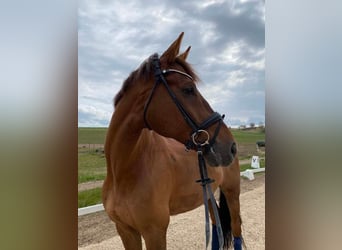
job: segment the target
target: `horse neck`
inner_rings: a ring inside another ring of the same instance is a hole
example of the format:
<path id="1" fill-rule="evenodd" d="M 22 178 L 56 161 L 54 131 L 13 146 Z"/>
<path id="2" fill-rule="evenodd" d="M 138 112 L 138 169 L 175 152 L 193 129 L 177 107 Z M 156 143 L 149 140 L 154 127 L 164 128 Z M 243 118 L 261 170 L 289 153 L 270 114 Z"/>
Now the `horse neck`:
<path id="1" fill-rule="evenodd" d="M 135 146 L 145 126 L 144 124 L 143 117 L 144 98 L 129 98 L 129 95 L 126 100 L 121 100 L 117 106 L 113 115 L 108 131 L 106 142 L 106 146 L 108 150 L 118 152 L 131 152 Z M 119 153 L 118 157 L 122 156 Z"/>

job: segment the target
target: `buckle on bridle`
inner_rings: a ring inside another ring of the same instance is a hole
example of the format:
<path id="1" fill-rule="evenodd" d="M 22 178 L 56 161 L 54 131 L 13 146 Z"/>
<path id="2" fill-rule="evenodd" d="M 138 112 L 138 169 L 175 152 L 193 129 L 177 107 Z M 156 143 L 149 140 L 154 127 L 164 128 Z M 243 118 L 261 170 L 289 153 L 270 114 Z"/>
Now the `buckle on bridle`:
<path id="1" fill-rule="evenodd" d="M 196 131 L 191 135 L 192 139 L 192 140 L 195 146 L 199 146 L 201 147 L 205 145 L 209 145 L 209 142 L 210 138 L 209 133 L 205 130 L 201 130 L 201 129 Z M 206 137 L 205 140 L 200 140 L 199 142 L 200 137 L 204 135 Z"/>

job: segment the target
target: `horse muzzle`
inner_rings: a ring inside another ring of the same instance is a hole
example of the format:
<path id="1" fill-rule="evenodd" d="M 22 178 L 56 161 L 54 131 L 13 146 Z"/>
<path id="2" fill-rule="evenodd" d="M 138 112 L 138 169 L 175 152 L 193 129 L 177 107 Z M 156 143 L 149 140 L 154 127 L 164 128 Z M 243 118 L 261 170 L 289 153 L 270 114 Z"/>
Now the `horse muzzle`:
<path id="1" fill-rule="evenodd" d="M 237 151 L 237 147 L 235 142 L 232 142 L 227 145 L 228 144 L 215 143 L 210 147 L 206 147 L 204 152 L 204 156 L 208 164 L 213 167 L 223 166 L 224 167 L 228 167 L 233 161 L 236 155 Z"/>

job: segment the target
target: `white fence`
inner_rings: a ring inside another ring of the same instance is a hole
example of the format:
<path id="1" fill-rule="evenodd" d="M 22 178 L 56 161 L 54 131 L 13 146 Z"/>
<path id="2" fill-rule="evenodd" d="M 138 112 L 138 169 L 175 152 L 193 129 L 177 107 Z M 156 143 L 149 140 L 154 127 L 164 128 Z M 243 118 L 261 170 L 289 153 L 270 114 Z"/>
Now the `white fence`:
<path id="1" fill-rule="evenodd" d="M 265 170 L 265 168 L 260 168 L 259 156 L 253 156 L 251 160 L 251 165 L 252 169 L 248 169 L 240 173 L 240 176 L 243 176 L 249 179 L 250 180 L 254 180 L 254 173 L 260 172 L 264 172 Z"/>
<path id="2" fill-rule="evenodd" d="M 240 173 L 240 176 L 243 176 L 249 179 L 250 180 L 254 180 L 254 173 L 260 172 L 264 172 L 265 170 L 265 168 L 259 168 L 257 169 L 248 169 Z"/>
<path id="3" fill-rule="evenodd" d="M 86 215 L 87 214 L 94 213 L 99 211 L 103 211 L 104 209 L 104 208 L 103 204 L 99 204 L 90 206 L 86 207 L 80 208 L 78 210 L 78 216 Z"/>

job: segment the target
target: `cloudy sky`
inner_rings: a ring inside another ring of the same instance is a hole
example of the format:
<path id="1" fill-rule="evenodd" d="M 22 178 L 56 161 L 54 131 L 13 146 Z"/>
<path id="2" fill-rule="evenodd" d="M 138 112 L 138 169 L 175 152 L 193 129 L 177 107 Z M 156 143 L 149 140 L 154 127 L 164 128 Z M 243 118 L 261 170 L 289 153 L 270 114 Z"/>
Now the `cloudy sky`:
<path id="1" fill-rule="evenodd" d="M 201 79 L 199 90 L 215 110 L 226 115 L 225 122 L 230 126 L 244 125 L 264 123 L 265 119 L 265 6 L 264 1 L 254 0 L 190 0 L 186 1 L 176 0 L 156 1 L 118 0 L 114 1 L 104 0 L 83 0 L 79 2 L 78 19 L 79 41 L 79 63 L 78 126 L 83 127 L 107 127 L 114 109 L 113 104 L 113 98 L 130 72 L 137 68 L 147 57 L 156 52 L 160 54 L 176 39 L 181 32 L 185 32 L 181 52 L 191 45 L 192 49 L 187 60 L 194 68 Z"/>

